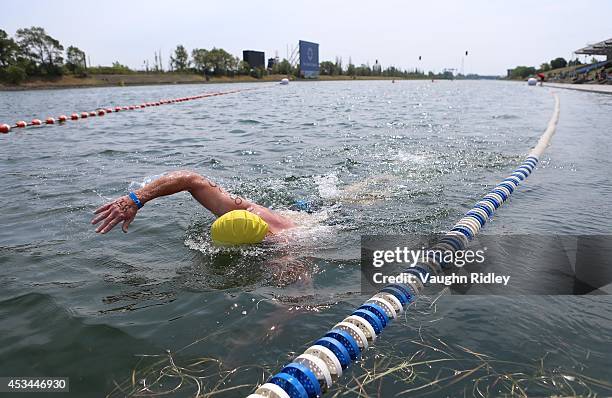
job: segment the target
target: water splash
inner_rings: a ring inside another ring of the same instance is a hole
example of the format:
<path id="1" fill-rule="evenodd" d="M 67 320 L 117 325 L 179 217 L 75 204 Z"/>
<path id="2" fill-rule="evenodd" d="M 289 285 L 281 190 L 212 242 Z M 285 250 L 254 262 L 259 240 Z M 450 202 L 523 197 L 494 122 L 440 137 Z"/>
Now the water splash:
<path id="1" fill-rule="evenodd" d="M 324 199 L 336 199 L 340 196 L 341 192 L 338 187 L 339 178 L 336 174 L 332 173 L 326 175 L 313 177 L 315 183 L 319 193 L 320 197 Z"/>
<path id="2" fill-rule="evenodd" d="M 134 191 L 142 188 L 156 180 L 166 174 L 167 173 L 164 173 L 160 174 L 151 176 L 147 176 L 140 182 L 136 181 L 132 181 L 129 183 L 128 190 L 130 191 Z"/>

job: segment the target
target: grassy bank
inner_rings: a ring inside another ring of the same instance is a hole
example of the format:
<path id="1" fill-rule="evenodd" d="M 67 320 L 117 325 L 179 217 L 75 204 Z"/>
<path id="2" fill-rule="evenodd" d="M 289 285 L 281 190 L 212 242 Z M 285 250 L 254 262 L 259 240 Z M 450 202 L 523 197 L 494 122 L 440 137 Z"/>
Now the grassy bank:
<path id="1" fill-rule="evenodd" d="M 207 81 L 202 75 L 196 74 L 164 73 L 132 73 L 130 74 L 93 74 L 86 77 L 78 77 L 71 75 L 66 75 L 54 80 L 33 80 L 25 82 L 17 86 L 0 84 L 0 90 L 6 91 L 23 90 L 50 89 L 82 88 L 91 87 L 106 87 L 152 85 L 183 84 L 195 84 L 259 82 L 279 82 L 286 75 L 268 75 L 258 79 L 248 76 L 224 77 L 212 77 Z M 337 76 L 320 76 L 318 81 L 353 80 L 401 80 L 401 78 L 378 76 L 355 76 L 341 75 Z"/>

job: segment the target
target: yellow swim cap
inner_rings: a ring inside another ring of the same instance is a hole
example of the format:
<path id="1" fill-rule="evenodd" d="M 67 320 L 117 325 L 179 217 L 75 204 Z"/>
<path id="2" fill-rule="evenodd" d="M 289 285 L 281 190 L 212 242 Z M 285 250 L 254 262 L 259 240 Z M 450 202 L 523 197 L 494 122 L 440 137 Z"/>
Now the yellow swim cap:
<path id="1" fill-rule="evenodd" d="M 219 217 L 211 226 L 211 236 L 214 243 L 219 244 L 249 244 L 262 242 L 267 233 L 269 228 L 267 223 L 259 216 L 245 210 L 233 210 Z"/>

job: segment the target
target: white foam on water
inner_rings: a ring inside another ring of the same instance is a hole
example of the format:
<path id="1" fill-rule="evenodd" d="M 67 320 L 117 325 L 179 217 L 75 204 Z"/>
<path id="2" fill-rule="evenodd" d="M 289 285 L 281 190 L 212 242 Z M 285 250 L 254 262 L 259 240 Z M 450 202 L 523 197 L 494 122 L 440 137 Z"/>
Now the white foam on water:
<path id="1" fill-rule="evenodd" d="M 427 157 L 424 155 L 411 153 L 401 150 L 400 149 L 397 153 L 396 158 L 399 162 L 406 163 L 425 164 L 427 161 Z"/>
<path id="2" fill-rule="evenodd" d="M 215 255 L 227 253 L 233 253 L 248 257 L 257 257 L 265 254 L 269 250 L 270 245 L 266 243 L 259 245 L 246 245 L 224 246 L 217 245 L 213 243 L 208 232 L 202 233 L 192 233 L 187 236 L 183 244 L 190 249 L 195 250 L 207 255 Z"/>
<path id="3" fill-rule="evenodd" d="M 135 181 L 131 181 L 128 187 L 129 192 L 130 191 L 134 191 L 140 189 L 161 177 L 167 173 L 163 173 L 161 174 L 150 176 L 146 176 L 141 182 Z"/>
<path id="4" fill-rule="evenodd" d="M 326 175 L 313 177 L 315 183 L 317 187 L 320 197 L 324 199 L 336 199 L 341 196 L 341 192 L 338 188 L 338 184 L 339 180 L 336 174 L 331 173 Z"/>
<path id="5" fill-rule="evenodd" d="M 297 211 L 285 210 L 278 211 L 279 215 L 292 219 L 297 227 L 289 229 L 270 238 L 270 242 L 276 242 L 302 248 L 309 248 L 316 249 L 335 244 L 338 227 L 334 226 L 326 225 L 324 221 L 328 220 L 332 212 L 339 208 L 336 206 L 331 206 L 322 209 L 316 212 L 310 213 Z"/>

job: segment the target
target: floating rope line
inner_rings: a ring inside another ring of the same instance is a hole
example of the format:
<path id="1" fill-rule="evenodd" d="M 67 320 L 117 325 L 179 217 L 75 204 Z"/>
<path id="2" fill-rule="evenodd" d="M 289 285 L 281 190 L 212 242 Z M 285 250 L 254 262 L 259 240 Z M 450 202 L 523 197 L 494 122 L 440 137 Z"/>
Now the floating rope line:
<path id="1" fill-rule="evenodd" d="M 407 282 L 388 285 L 383 288 L 350 315 L 336 325 L 304 352 L 283 368 L 246 398 L 312 398 L 319 397 L 331 387 L 333 381 L 337 381 L 343 371 L 370 345 L 375 341 L 378 335 L 414 301 L 424 288 L 421 279 L 429 274 L 437 275 L 452 264 L 439 263 L 434 255 L 404 271 L 417 277 Z M 479 201 L 433 247 L 433 251 L 456 251 L 465 249 L 498 208 L 505 202 L 519 185 L 532 173 L 555 131 L 559 119 L 560 105 L 558 96 L 554 93 L 555 105 L 553 114 L 544 133 L 523 163 Z"/>
<path id="2" fill-rule="evenodd" d="M 34 119 L 29 122 L 21 120 L 17 122 L 12 126 L 8 124 L 0 124 L 0 132 L 5 134 L 10 132 L 12 128 L 25 128 L 31 126 L 37 126 L 62 124 L 70 120 L 74 121 L 90 117 L 103 116 L 107 114 L 146 108 L 149 107 L 164 105 L 189 101 L 208 97 L 231 94 L 252 89 L 234 90 L 222 92 L 210 93 L 172 99 L 162 99 L 155 102 L 145 102 L 137 105 L 119 106 L 104 108 L 99 108 L 93 111 L 85 112 L 77 112 L 73 113 L 69 116 L 61 115 L 56 118 L 52 117 L 48 117 L 43 121 L 39 119 Z"/>

